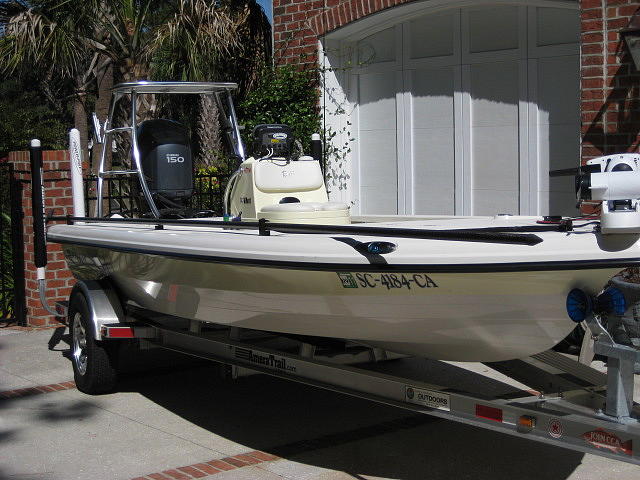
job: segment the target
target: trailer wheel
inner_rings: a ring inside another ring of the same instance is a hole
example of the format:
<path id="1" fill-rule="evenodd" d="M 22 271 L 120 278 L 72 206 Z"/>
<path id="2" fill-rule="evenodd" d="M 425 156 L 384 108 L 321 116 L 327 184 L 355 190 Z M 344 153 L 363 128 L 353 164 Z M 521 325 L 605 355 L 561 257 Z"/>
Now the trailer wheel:
<path id="1" fill-rule="evenodd" d="M 117 372 L 115 366 L 116 349 L 117 345 L 108 345 L 95 339 L 89 309 L 84 294 L 77 293 L 72 296 L 69 306 L 69 324 L 72 336 L 71 355 L 75 382 L 78 390 L 90 394 L 97 394 L 111 391 L 115 387 L 117 379 Z"/>

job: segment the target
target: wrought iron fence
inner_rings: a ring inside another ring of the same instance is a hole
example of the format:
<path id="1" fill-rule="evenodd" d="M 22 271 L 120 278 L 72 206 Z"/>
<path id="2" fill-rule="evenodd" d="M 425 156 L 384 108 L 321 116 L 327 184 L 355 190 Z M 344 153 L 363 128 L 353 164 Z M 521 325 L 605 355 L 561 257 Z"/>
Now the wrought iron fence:
<path id="1" fill-rule="evenodd" d="M 137 177 L 115 177 L 105 179 L 103 186 L 104 191 L 103 198 L 103 211 L 109 214 L 120 214 L 127 216 L 136 215 L 146 210 L 145 202 L 139 188 Z M 230 176 L 229 174 L 205 173 L 196 173 L 194 177 L 194 194 L 189 201 L 188 205 L 193 211 L 210 210 L 217 216 L 222 216 L 224 190 Z M 85 207 L 88 216 L 94 215 L 97 198 L 97 177 L 89 177 L 84 179 L 85 199 Z"/>
<path id="2" fill-rule="evenodd" d="M 24 324 L 26 319 L 25 313 L 24 260 L 23 250 L 24 246 L 22 235 L 22 210 L 20 196 L 21 183 L 14 177 L 13 167 L 11 164 L 0 163 L 0 322 Z"/>

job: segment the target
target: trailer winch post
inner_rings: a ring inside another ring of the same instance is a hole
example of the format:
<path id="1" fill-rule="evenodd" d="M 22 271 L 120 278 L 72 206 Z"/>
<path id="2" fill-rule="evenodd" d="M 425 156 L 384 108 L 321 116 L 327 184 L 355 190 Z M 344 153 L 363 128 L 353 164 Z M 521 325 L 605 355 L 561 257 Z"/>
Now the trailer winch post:
<path id="1" fill-rule="evenodd" d="M 46 218 L 44 206 L 44 193 L 43 172 L 41 142 L 37 138 L 30 141 L 30 156 L 32 184 L 32 200 L 33 222 L 34 244 L 34 262 L 36 266 L 39 297 L 42 305 L 47 311 L 53 315 L 58 316 L 58 312 L 47 304 L 45 295 L 46 291 L 46 275 L 45 271 L 47 263 L 46 235 L 45 231 L 46 225 Z"/>
<path id="2" fill-rule="evenodd" d="M 634 364 L 640 360 L 640 352 L 633 348 L 616 343 L 601 322 L 597 314 L 592 313 L 584 320 L 589 330 L 585 335 L 591 334 L 595 340 L 594 345 L 594 353 L 602 355 L 607 357 L 607 392 L 604 413 L 608 416 L 613 418 L 620 423 L 637 423 L 638 419 L 632 417 L 634 389 Z"/>

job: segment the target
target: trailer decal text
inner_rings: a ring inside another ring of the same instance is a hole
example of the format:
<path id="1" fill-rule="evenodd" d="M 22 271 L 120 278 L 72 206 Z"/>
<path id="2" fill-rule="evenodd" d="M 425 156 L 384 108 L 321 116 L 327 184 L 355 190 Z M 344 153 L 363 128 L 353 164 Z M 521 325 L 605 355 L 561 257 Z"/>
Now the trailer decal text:
<path id="1" fill-rule="evenodd" d="M 261 354 L 245 348 L 235 347 L 235 357 L 242 360 L 262 366 L 279 370 L 290 372 L 296 372 L 296 367 L 288 363 L 287 362 L 286 358 L 277 356 L 272 354 Z"/>
<path id="2" fill-rule="evenodd" d="M 615 453 L 623 453 L 627 455 L 632 455 L 632 439 L 624 442 L 617 436 L 599 427 L 598 429 L 584 433 L 582 436 L 584 440 L 599 449 L 601 448 L 609 450 Z"/>

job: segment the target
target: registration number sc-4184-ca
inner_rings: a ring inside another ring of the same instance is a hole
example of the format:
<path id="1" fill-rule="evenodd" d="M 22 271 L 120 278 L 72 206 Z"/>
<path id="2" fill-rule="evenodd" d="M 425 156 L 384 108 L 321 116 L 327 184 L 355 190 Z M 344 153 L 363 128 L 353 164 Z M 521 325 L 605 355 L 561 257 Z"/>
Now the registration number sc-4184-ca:
<path id="1" fill-rule="evenodd" d="M 359 272 L 355 273 L 337 272 L 343 287 L 344 288 L 386 288 L 387 290 L 396 289 L 408 289 L 417 288 L 421 289 L 428 288 L 438 288 L 437 284 L 429 275 L 420 273 L 411 274 L 403 273 L 365 273 Z"/>

